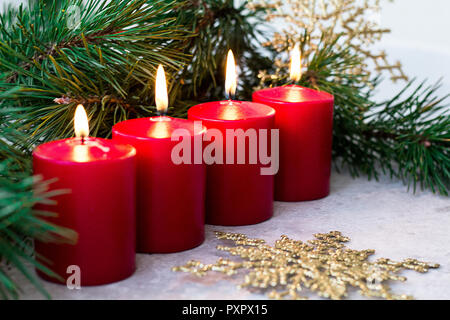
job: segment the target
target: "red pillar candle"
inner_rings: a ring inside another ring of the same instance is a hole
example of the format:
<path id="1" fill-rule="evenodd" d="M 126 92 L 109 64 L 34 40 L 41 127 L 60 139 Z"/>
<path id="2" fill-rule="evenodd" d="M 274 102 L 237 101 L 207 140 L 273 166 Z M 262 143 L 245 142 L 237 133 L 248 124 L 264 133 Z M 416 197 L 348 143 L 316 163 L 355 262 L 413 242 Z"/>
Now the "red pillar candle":
<path id="1" fill-rule="evenodd" d="M 237 143 L 235 137 L 227 137 L 227 130 L 243 129 L 243 133 L 249 129 L 253 129 L 257 132 L 261 129 L 266 130 L 269 135 L 274 123 L 275 113 L 273 109 L 265 105 L 255 103 L 238 101 L 219 101 L 206 103 L 194 106 L 188 110 L 188 118 L 192 120 L 199 120 L 207 129 L 208 138 L 220 144 L 219 148 L 224 151 L 224 155 L 215 154 L 215 160 L 207 166 L 206 217 L 206 223 L 217 225 L 244 225 L 255 224 L 269 219 L 273 213 L 273 175 L 261 175 L 261 169 L 266 166 L 259 161 L 253 164 L 248 160 L 250 148 L 248 139 L 245 148 L 245 163 L 237 164 Z M 230 75 L 230 66 L 234 68 L 234 61 L 228 60 L 227 67 L 227 91 L 235 91 L 236 83 L 230 83 L 230 77 L 236 79 L 234 75 Z M 220 143 L 212 137 L 213 130 L 219 133 L 223 139 Z M 232 161 L 226 160 L 230 155 L 233 151 Z M 232 138 L 234 147 L 226 147 L 230 145 Z M 259 140 L 252 142 L 258 144 Z M 270 144 L 270 136 L 267 143 Z M 257 145 L 258 152 L 260 147 Z"/>
<path id="2" fill-rule="evenodd" d="M 77 137 L 48 143 L 38 146 L 33 153 L 34 174 L 42 176 L 45 180 L 55 178 L 56 182 L 51 185 L 52 190 L 68 190 L 68 193 L 54 197 L 58 205 L 38 205 L 36 209 L 58 213 L 57 217 L 47 218 L 49 222 L 72 229 L 78 233 L 78 242 L 74 245 L 45 243 L 36 241 L 35 248 L 38 260 L 66 281 L 71 274 L 69 267 L 76 266 L 80 268 L 80 278 L 82 286 L 106 284 L 124 279 L 131 275 L 135 268 L 135 148 L 106 139 Z M 39 275 L 45 279 L 54 282 L 60 281 L 38 271 Z M 85 115 L 84 110 L 79 106 L 76 113 Z"/>
<path id="3" fill-rule="evenodd" d="M 253 101 L 265 104 L 272 107 L 276 110 L 275 127 L 279 129 L 280 139 L 280 159 L 279 170 L 275 178 L 275 200 L 284 201 L 300 201 L 313 200 L 325 197 L 329 194 L 330 184 L 332 141 L 333 113 L 334 97 L 326 92 L 322 92 L 294 85 L 287 86 L 264 89 L 253 93 Z"/>
<path id="4" fill-rule="evenodd" d="M 211 129 L 219 130 L 223 138 L 222 148 L 225 152 L 221 161 L 207 166 L 206 217 L 207 224 L 233 226 L 255 224 L 269 219 L 273 213 L 273 175 L 262 175 L 260 170 L 266 166 L 259 162 L 255 164 L 248 163 L 248 152 L 251 148 L 246 145 L 246 164 L 237 164 L 237 144 L 235 140 L 233 151 L 234 155 L 233 164 L 227 163 L 226 157 L 231 151 L 227 147 L 228 139 L 226 131 L 231 130 L 241 129 L 245 132 L 249 129 L 265 129 L 269 131 L 274 126 L 274 110 L 264 105 L 250 102 L 232 101 L 223 101 L 219 102 L 213 102 L 197 105 L 188 110 L 188 119 L 201 121 L 210 133 Z"/>
<path id="5" fill-rule="evenodd" d="M 160 117 L 133 119 L 116 124 L 113 128 L 113 140 L 133 145 L 137 151 L 137 180 L 138 184 L 137 205 L 137 215 L 138 251 L 148 253 L 166 253 L 182 251 L 198 246 L 204 241 L 204 212 L 206 169 L 201 160 L 196 162 L 194 158 L 196 145 L 201 149 L 201 142 L 204 132 L 204 128 L 200 126 L 198 130 L 192 121 L 164 116 Z M 173 162 L 172 153 L 180 142 L 171 138 L 177 129 L 184 133 L 183 139 L 189 142 L 190 159 L 183 163 Z M 167 97 L 165 84 L 156 89 L 158 110 L 162 112 L 167 108 Z M 162 70 L 157 79 L 157 83 L 164 82 L 158 80 L 164 79 Z"/>

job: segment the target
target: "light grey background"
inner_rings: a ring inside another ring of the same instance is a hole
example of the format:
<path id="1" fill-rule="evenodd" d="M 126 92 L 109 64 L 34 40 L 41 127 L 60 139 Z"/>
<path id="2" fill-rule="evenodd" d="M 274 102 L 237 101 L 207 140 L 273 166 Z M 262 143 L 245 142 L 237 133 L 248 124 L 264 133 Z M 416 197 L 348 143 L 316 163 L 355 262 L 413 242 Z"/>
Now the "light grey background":
<path id="1" fill-rule="evenodd" d="M 378 45 L 380 49 L 385 49 L 392 61 L 402 61 L 405 73 L 411 78 L 415 77 L 419 80 L 429 79 L 431 83 L 443 78 L 443 85 L 440 94 L 450 94 L 450 1 L 446 0 L 397 0 L 393 3 L 384 0 L 380 18 L 381 26 L 392 29 L 391 34 L 386 35 Z M 400 89 L 403 83 L 392 85 L 388 80 L 380 89 L 377 96 L 382 97 L 391 96 Z"/>

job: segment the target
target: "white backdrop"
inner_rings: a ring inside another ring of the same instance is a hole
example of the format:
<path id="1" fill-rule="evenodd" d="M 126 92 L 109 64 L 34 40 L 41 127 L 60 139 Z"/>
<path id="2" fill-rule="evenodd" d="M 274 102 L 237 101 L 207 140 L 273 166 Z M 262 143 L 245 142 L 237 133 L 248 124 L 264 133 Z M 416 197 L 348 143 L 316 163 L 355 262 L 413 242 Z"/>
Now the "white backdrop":
<path id="1" fill-rule="evenodd" d="M 428 78 L 432 83 L 443 77 L 442 95 L 450 92 L 450 0 L 397 0 L 393 2 L 383 0 L 380 21 L 382 26 L 392 29 L 392 33 L 384 37 L 378 45 L 379 49 L 385 49 L 392 61 L 400 60 L 404 66 L 404 70 L 409 77 L 421 80 Z M 376 96 L 380 98 L 389 97 L 401 88 L 402 84 L 392 85 L 388 80 L 380 89 Z M 0 0 L 0 4 L 11 3 L 20 4 L 24 0 Z"/>
<path id="2" fill-rule="evenodd" d="M 433 83 L 443 77 L 443 85 L 440 94 L 450 94 L 450 0 L 397 0 L 393 3 L 385 0 L 381 14 L 381 25 L 392 30 L 391 34 L 386 35 L 378 46 L 385 49 L 392 61 L 401 61 L 408 76 L 420 80 L 427 78 Z M 386 83 L 378 93 L 379 97 L 390 95 L 400 88 L 399 84 L 392 87 L 391 83 Z"/>

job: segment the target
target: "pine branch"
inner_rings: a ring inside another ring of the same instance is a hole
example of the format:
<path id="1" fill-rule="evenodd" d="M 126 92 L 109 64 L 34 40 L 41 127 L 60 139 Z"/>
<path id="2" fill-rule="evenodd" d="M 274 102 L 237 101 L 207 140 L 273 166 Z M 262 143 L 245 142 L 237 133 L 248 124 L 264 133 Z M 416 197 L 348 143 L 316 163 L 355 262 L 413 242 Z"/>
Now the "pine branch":
<path id="1" fill-rule="evenodd" d="M 77 103 L 84 102 L 90 116 L 93 135 L 108 136 L 113 124 L 131 117 L 146 116 L 153 114 L 153 87 L 155 70 L 159 63 L 164 64 L 167 70 L 175 76 L 189 60 L 189 55 L 183 52 L 187 42 L 193 33 L 185 30 L 176 14 L 181 2 L 164 0 L 155 1 L 137 0 L 132 2 L 125 0 L 107 2 L 93 0 L 83 1 L 53 1 L 50 9 L 46 10 L 43 2 L 31 3 L 29 8 L 10 9 L 1 16 L 0 35 L 0 91 L 16 90 L 2 97 L 1 107 L 16 109 L 5 120 L 20 124 L 20 130 L 30 135 L 31 145 L 50 140 L 72 136 L 73 109 Z M 69 12 L 73 6 L 80 8 L 80 20 L 76 29 L 68 26 Z M 172 97 L 178 93 L 172 91 Z"/>
<path id="2" fill-rule="evenodd" d="M 74 109 L 78 103 L 84 103 L 89 115 L 92 135 L 108 137 L 113 124 L 130 118 L 153 115 L 155 110 L 153 88 L 155 71 L 159 63 L 163 63 L 168 73 L 172 115 L 184 116 L 188 105 L 211 99 L 223 99 L 224 58 L 229 47 L 234 50 L 242 69 L 240 80 L 242 97 L 250 97 L 252 88 L 256 85 L 258 68 L 271 65 L 273 61 L 260 54 L 257 41 L 262 35 L 258 27 L 263 21 L 265 10 L 248 11 L 245 1 L 236 7 L 233 0 L 177 1 L 159 0 L 113 1 L 106 4 L 97 0 L 85 1 L 60 1 L 51 1 L 50 9 L 40 0 L 27 9 L 21 7 L 16 13 L 12 8 L 1 17 L 3 23 L 0 27 L 0 90 L 18 89 L 13 93 L 4 96 L 0 105 L 13 109 L 20 105 L 6 120 L 21 123 L 20 130 L 29 134 L 31 145 L 73 135 L 72 120 Z M 79 6 L 82 12 L 78 28 L 72 29 L 67 26 L 68 12 L 72 5 Z"/>
<path id="3" fill-rule="evenodd" d="M 15 268 L 35 286 L 45 296 L 50 297 L 36 278 L 33 270 L 28 269 L 30 265 L 50 276 L 57 277 L 57 275 L 36 260 L 33 254 L 33 245 L 32 238 L 47 242 L 61 242 L 72 243 L 76 238 L 76 234 L 69 230 L 46 222 L 41 218 L 55 215 L 48 212 L 40 212 L 33 209 L 34 204 L 42 202 L 52 204 L 51 198 L 60 192 L 47 192 L 50 182 L 43 182 L 29 176 L 9 161 L 2 161 L 0 165 L 0 298 L 18 298 L 21 290 L 11 275 L 10 268 Z"/>
<path id="4" fill-rule="evenodd" d="M 76 234 L 69 230 L 46 222 L 42 219 L 47 216 L 54 216 L 54 213 L 37 211 L 32 208 L 38 203 L 52 204 L 52 197 L 58 195 L 60 191 L 48 192 L 51 181 L 43 182 L 37 177 L 30 177 L 31 165 L 29 158 L 22 154 L 26 149 L 26 137 L 11 126 L 6 127 L 3 121 L 0 125 L 0 251 L 0 298 L 18 298 L 21 290 L 11 272 L 11 268 L 17 269 L 21 275 L 25 277 L 45 296 L 50 297 L 35 276 L 33 271 L 29 270 L 29 266 L 36 268 L 50 276 L 57 277 L 52 271 L 36 261 L 33 255 L 33 245 L 32 238 L 47 242 L 63 242 L 72 243 L 76 238 Z M 4 114 L 5 110 L 1 110 L 0 119 Z"/>
<path id="5" fill-rule="evenodd" d="M 183 73 L 181 77 L 182 86 L 180 92 L 180 99 L 185 100 L 199 102 L 224 99 L 225 64 L 227 51 L 232 48 L 240 70 L 238 95 L 243 99 L 251 97 L 252 89 L 258 84 L 257 75 L 261 68 L 270 67 L 273 61 L 264 55 L 259 42 L 267 40 L 263 27 L 266 25 L 265 19 L 268 9 L 262 8 L 248 10 L 248 1 L 218 0 L 192 0 L 183 9 L 186 15 L 194 17 L 193 29 L 197 36 L 191 38 L 187 47 L 187 52 L 192 55 L 192 60 Z"/>
<path id="6" fill-rule="evenodd" d="M 34 205 L 38 203 L 53 204 L 51 197 L 58 195 L 60 191 L 48 192 L 51 181 L 44 182 L 37 177 L 31 177 L 31 162 L 30 155 L 26 153 L 29 150 L 27 136 L 18 130 L 14 124 L 3 121 L 5 116 L 11 111 L 7 109 L 0 109 L 0 297 L 6 299 L 11 298 L 18 299 L 22 289 L 16 283 L 16 278 L 11 275 L 11 268 L 17 269 L 22 276 L 26 278 L 45 296 L 49 299 L 49 295 L 35 276 L 34 271 L 28 267 L 36 268 L 50 276 L 57 277 L 57 275 L 35 260 L 32 239 L 38 239 L 45 242 L 62 242 L 73 243 L 76 238 L 76 234 L 68 229 L 58 227 L 43 220 L 47 216 L 53 216 L 53 213 L 33 210 Z M 0 93 L 0 97 L 6 93 Z"/>
<path id="7" fill-rule="evenodd" d="M 435 93 L 441 85 L 426 86 L 425 81 L 418 85 L 411 94 L 403 98 L 404 92 L 412 86 L 414 82 L 410 82 L 401 93 L 392 99 L 376 106 L 375 113 L 368 115 L 365 121 L 367 125 L 363 133 L 367 141 L 373 145 L 374 153 L 384 155 L 377 160 L 382 169 L 387 169 L 391 174 L 400 178 L 415 191 L 418 186 L 447 195 L 450 185 L 450 121 L 448 96 L 438 98 Z M 397 164 L 394 171 L 389 161 Z"/>

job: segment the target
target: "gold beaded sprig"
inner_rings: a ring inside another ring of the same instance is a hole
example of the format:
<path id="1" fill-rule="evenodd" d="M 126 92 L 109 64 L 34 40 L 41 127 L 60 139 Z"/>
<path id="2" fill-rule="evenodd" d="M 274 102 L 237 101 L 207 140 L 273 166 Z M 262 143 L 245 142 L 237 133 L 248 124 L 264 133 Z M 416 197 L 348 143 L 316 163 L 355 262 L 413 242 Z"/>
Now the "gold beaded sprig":
<path id="1" fill-rule="evenodd" d="M 268 293 L 268 297 L 274 299 L 307 299 L 300 294 L 305 288 L 325 298 L 340 299 L 347 297 L 349 287 L 359 288 L 361 294 L 368 297 L 377 297 L 387 299 L 412 299 L 411 296 L 393 294 L 387 282 L 391 280 L 396 281 L 406 281 L 405 277 L 397 275 L 401 271 L 407 269 L 423 273 L 432 268 L 438 268 L 439 264 L 431 264 L 408 258 L 400 263 L 383 257 L 373 262 L 368 261 L 369 256 L 374 254 L 376 250 L 354 250 L 346 247 L 345 243 L 351 240 L 336 230 L 325 234 L 314 234 L 315 239 L 304 242 L 297 240 L 293 240 L 284 235 L 272 247 L 261 239 L 252 239 L 243 234 L 216 232 L 216 237 L 221 240 L 230 240 L 234 242 L 234 246 L 217 246 L 218 250 L 225 251 L 234 256 L 240 257 L 242 261 L 237 261 L 221 258 L 214 264 L 204 264 L 198 261 L 192 260 L 183 266 L 174 267 L 172 271 L 187 272 L 199 276 L 204 276 L 210 271 L 220 272 L 227 275 L 235 275 L 240 270 L 245 270 L 244 282 L 238 287 L 256 288 Z"/>
<path id="2" fill-rule="evenodd" d="M 317 52 L 319 43 L 334 43 L 334 47 L 338 50 L 349 47 L 360 55 L 365 58 L 365 63 L 353 67 L 352 74 L 366 74 L 368 80 L 371 74 L 374 69 L 377 75 L 387 71 L 393 81 L 402 80 L 408 80 L 399 61 L 395 62 L 389 61 L 386 52 L 377 50 L 374 44 L 378 43 L 386 33 L 390 33 L 389 29 L 381 27 L 381 7 L 380 0 L 336 0 L 332 1 L 316 0 L 250 0 L 247 5 L 250 10 L 267 9 L 267 15 L 266 19 L 278 27 L 271 40 L 263 43 L 263 46 L 272 47 L 279 52 L 287 52 L 293 49 L 295 44 L 303 42 L 302 55 L 302 61 L 307 64 L 309 57 Z M 266 70 L 261 70 L 259 76 L 263 87 L 270 83 L 284 78 L 284 71 L 289 69 L 289 62 L 285 59 L 278 57 L 275 62 L 275 74 L 269 74 Z M 306 39 L 302 36 L 307 33 Z"/>

